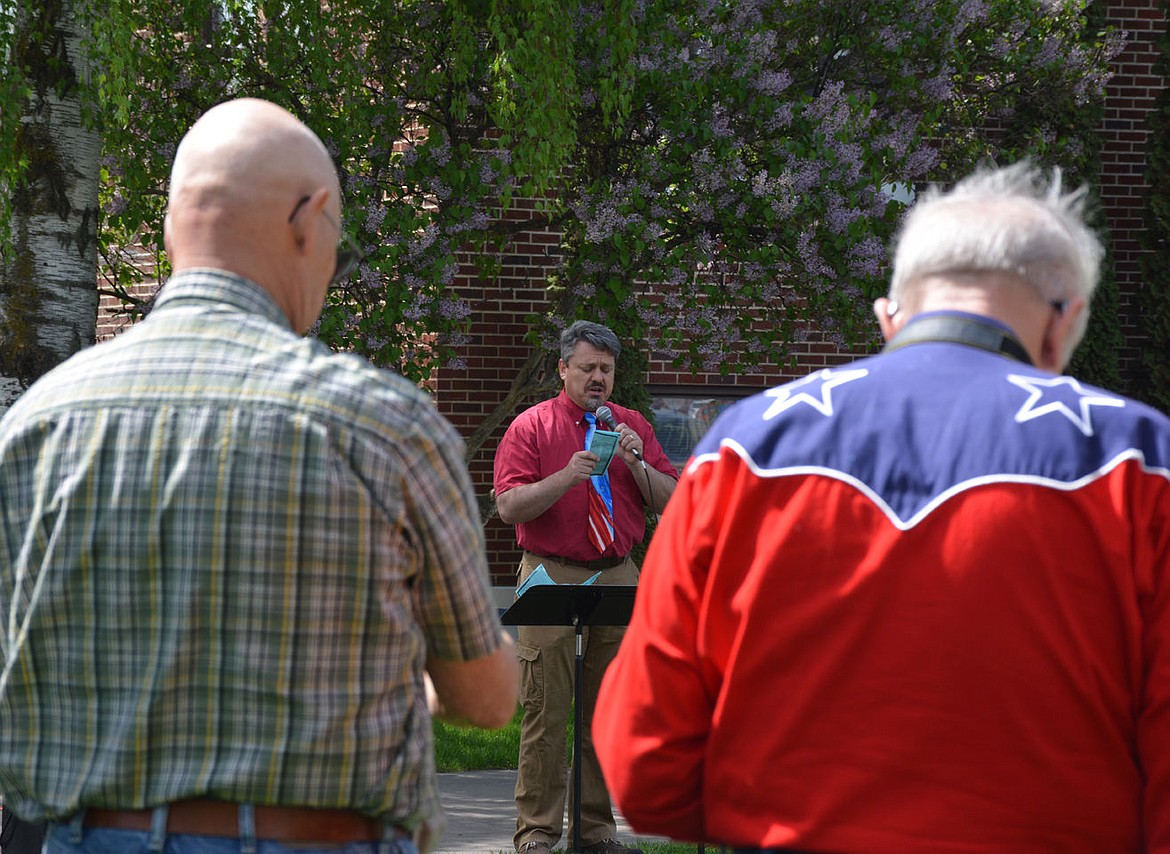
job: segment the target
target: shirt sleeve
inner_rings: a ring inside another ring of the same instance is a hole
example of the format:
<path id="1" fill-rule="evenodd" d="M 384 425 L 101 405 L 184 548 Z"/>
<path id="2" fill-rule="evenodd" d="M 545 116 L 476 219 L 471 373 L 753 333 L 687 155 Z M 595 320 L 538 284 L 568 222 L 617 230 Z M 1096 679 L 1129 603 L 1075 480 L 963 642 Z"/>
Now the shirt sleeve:
<path id="1" fill-rule="evenodd" d="M 1143 656 L 1145 663 L 1145 680 L 1138 722 L 1138 752 L 1145 778 L 1144 809 L 1146 852 L 1170 852 L 1170 485 L 1165 478 L 1147 476 L 1144 481 L 1155 486 L 1150 496 L 1154 512 L 1144 517 L 1152 520 L 1146 527 L 1148 539 L 1139 538 L 1138 565 L 1146 568 L 1138 577 L 1144 631 Z"/>
<path id="2" fill-rule="evenodd" d="M 506 431 L 497 448 L 494 460 L 493 485 L 497 496 L 517 486 L 533 483 L 541 479 L 535 433 L 529 424 L 532 420 L 530 410 L 519 414 Z"/>
<path id="3" fill-rule="evenodd" d="M 696 653 L 701 597 L 709 554 L 694 510 L 712 499 L 700 496 L 701 485 L 684 475 L 661 520 L 643 566 L 633 617 L 617 656 L 604 677 L 594 718 L 594 736 L 597 753 L 613 798 L 633 828 L 642 833 L 660 833 L 676 839 L 699 841 L 703 840 L 702 786 L 705 754 L 713 708 L 709 679 Z"/>
<path id="4" fill-rule="evenodd" d="M 441 659 L 463 661 L 484 657 L 498 649 L 500 624 L 490 588 L 483 528 L 464 456 L 464 443 L 456 430 L 428 402 L 419 408 L 416 430 L 407 460 L 403 493 L 409 504 L 408 512 L 425 563 L 414 594 L 426 637 L 428 655 Z"/>

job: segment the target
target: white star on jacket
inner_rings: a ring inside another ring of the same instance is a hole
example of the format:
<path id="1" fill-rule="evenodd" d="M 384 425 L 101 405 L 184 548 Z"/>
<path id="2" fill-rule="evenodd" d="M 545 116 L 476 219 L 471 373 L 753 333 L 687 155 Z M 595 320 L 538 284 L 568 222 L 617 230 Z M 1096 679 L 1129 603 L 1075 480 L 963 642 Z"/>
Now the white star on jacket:
<path id="1" fill-rule="evenodd" d="M 869 375 L 866 369 L 823 369 L 822 370 L 784 386 L 768 390 L 763 394 L 777 398 L 762 416 L 765 421 L 775 417 L 791 407 L 801 403 L 807 404 L 828 417 L 833 416 L 832 390 L 837 387 Z"/>
<path id="2" fill-rule="evenodd" d="M 1029 396 L 1015 415 L 1015 422 L 1022 423 L 1054 413 L 1065 416 L 1086 436 L 1094 435 L 1091 406 L 1125 407 L 1125 401 L 1115 397 L 1103 395 L 1093 390 L 1086 390 L 1075 378 L 1060 376 L 1049 379 L 1013 374 L 1009 374 L 1007 380 L 1028 392 Z"/>

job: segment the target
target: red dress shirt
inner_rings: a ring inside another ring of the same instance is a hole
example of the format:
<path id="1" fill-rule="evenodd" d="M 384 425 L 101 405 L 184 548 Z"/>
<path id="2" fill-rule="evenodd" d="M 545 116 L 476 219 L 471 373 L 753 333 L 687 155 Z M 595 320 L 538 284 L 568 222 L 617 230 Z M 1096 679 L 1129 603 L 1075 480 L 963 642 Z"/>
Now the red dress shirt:
<path id="1" fill-rule="evenodd" d="M 515 525 L 519 547 L 538 554 L 563 557 L 573 561 L 586 562 L 602 557 L 624 556 L 643 538 L 645 530 L 644 501 L 630 468 L 616 458 L 609 467 L 616 539 L 604 555 L 599 555 L 587 538 L 588 502 L 588 481 L 577 484 L 536 519 Z M 572 454 L 583 449 L 587 426 L 583 410 L 562 391 L 557 397 L 541 402 L 519 414 L 508 428 L 496 452 L 494 471 L 494 486 L 498 496 L 517 486 L 538 482 L 564 468 Z M 636 411 L 608 402 L 616 422 L 628 424 L 643 440 L 643 458 L 647 465 L 677 479 L 677 474 L 646 418 Z"/>

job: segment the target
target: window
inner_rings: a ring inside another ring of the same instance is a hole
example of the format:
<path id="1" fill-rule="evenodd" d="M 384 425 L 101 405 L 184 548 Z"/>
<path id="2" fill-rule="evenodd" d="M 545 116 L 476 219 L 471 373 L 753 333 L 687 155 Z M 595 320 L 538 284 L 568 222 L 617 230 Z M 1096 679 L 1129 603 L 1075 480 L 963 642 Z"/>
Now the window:
<path id="1" fill-rule="evenodd" d="M 731 394 L 722 389 L 707 389 L 700 387 L 673 387 L 665 386 L 649 390 L 651 395 L 655 434 L 673 465 L 681 472 L 695 446 L 721 412 L 749 392 Z"/>

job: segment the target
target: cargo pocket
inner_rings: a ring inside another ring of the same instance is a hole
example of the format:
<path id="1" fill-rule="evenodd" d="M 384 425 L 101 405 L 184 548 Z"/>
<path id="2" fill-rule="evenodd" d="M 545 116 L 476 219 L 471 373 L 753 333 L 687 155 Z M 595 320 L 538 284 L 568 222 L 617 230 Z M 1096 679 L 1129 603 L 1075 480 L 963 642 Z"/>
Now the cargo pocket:
<path id="1" fill-rule="evenodd" d="M 544 707 L 544 681 L 543 666 L 540 647 L 518 643 L 514 646 L 520 662 L 521 670 L 521 704 L 526 711 L 537 711 Z"/>

